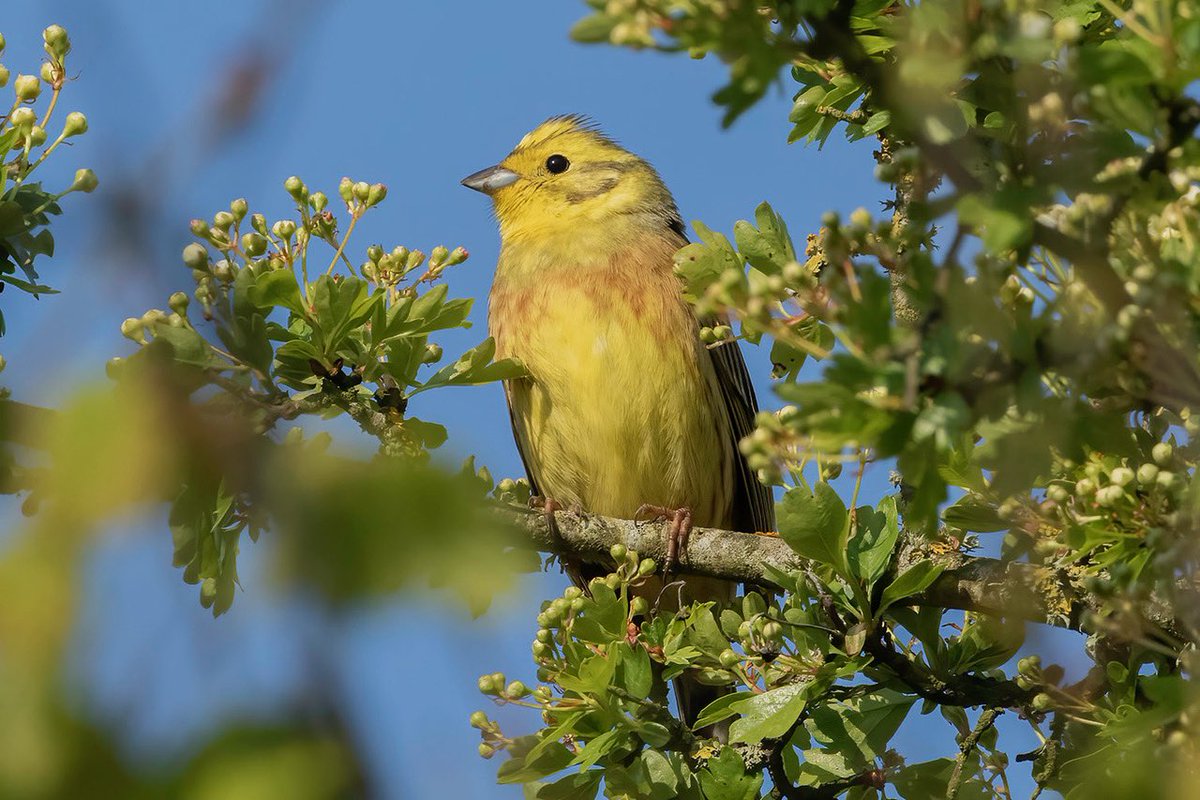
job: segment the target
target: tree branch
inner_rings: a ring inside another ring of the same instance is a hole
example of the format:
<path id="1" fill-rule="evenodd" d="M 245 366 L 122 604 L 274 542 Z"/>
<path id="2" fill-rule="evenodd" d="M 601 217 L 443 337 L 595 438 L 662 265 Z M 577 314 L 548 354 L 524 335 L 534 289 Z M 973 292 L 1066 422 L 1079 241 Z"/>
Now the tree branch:
<path id="1" fill-rule="evenodd" d="M 1084 630 L 1090 612 L 1098 610 L 1097 599 L 1076 589 L 1068 574 L 1040 566 L 967 555 L 957 552 L 934 552 L 917 539 L 903 536 L 893 563 L 898 574 L 919 561 L 929 560 L 943 567 L 943 572 L 928 589 L 907 599 L 908 604 L 965 610 L 1078 630 Z M 543 512 L 503 505 L 496 512 L 520 529 L 534 549 L 583 562 L 611 566 L 610 548 L 618 543 L 660 563 L 666 558 L 667 540 L 661 525 L 562 511 L 556 515 L 557 534 L 551 530 Z M 679 574 L 713 577 L 782 589 L 768 573 L 767 566 L 788 572 L 809 568 L 811 564 L 794 553 L 780 537 L 695 527 L 676 569 Z M 1147 621 L 1169 633 L 1177 628 L 1167 609 L 1151 604 L 1143 612 Z"/>

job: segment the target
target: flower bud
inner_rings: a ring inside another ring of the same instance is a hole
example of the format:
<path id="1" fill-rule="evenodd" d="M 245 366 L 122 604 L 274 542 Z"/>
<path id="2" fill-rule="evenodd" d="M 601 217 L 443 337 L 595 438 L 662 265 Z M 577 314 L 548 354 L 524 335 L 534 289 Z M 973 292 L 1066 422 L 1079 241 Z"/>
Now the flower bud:
<path id="1" fill-rule="evenodd" d="M 45 83 L 53 85 L 55 81 L 58 71 L 55 65 L 51 62 L 44 62 L 40 69 L 40 77 Z"/>
<path id="2" fill-rule="evenodd" d="M 297 176 L 291 176 L 284 182 L 284 188 L 295 200 L 300 201 L 304 200 L 308 193 L 303 181 Z"/>
<path id="3" fill-rule="evenodd" d="M 66 30 L 61 26 L 55 24 L 49 26 L 43 30 L 44 49 L 53 59 L 61 61 L 71 48 L 70 41 Z"/>
<path id="4" fill-rule="evenodd" d="M 230 202 L 230 210 L 236 221 L 240 222 L 245 217 L 248 212 L 248 201 L 244 198 L 238 198 Z"/>
<path id="5" fill-rule="evenodd" d="M 131 317 L 126 319 L 121 323 L 120 330 L 122 335 L 138 343 L 145 343 L 145 338 L 143 330 L 144 326 L 141 319 Z"/>
<path id="6" fill-rule="evenodd" d="M 41 83 L 38 76 L 19 74 L 14 82 L 14 91 L 19 102 L 31 102 L 37 99 L 40 94 L 41 88 Z"/>
<path id="7" fill-rule="evenodd" d="M 372 245 L 367 248 L 367 258 L 373 263 L 378 263 L 383 256 L 383 250 L 381 246 L 376 244 L 377 245 Z"/>
<path id="8" fill-rule="evenodd" d="M 495 693 L 495 690 L 491 675 L 481 675 L 478 680 L 477 685 L 480 692 L 486 694 L 491 694 Z"/>
<path id="9" fill-rule="evenodd" d="M 422 357 L 422 364 L 429 364 L 435 363 L 441 359 L 443 354 L 443 348 L 436 344 L 428 344 Z"/>
<path id="10" fill-rule="evenodd" d="M 274 223 L 272 227 L 272 232 L 281 239 L 286 240 L 290 239 L 295 232 L 296 226 L 294 222 L 290 220 L 279 220 Z"/>
<path id="11" fill-rule="evenodd" d="M 732 668 L 740 662 L 741 658 L 735 651 L 727 647 L 719 656 L 719 660 L 722 666 L 726 668 Z"/>
<path id="12" fill-rule="evenodd" d="M 188 244 L 183 250 L 182 255 L 183 262 L 192 269 L 201 270 L 205 270 L 208 265 L 208 254 L 205 247 L 197 243 Z"/>
<path id="13" fill-rule="evenodd" d="M 638 575 L 644 577 L 653 574 L 656 568 L 656 564 L 654 560 L 650 558 L 645 558 L 639 563 L 638 570 Z"/>
<path id="14" fill-rule="evenodd" d="M 38 147 L 45 143 L 47 139 L 47 132 L 41 125 L 34 125 L 30 130 L 28 137 L 28 141 L 32 147 Z"/>
<path id="15" fill-rule="evenodd" d="M 200 601 L 203 608 L 210 608 L 215 601 L 217 594 L 217 583 L 216 579 L 212 577 L 208 577 L 201 583 L 200 596 Z"/>
<path id="16" fill-rule="evenodd" d="M 1140 484 L 1146 486 L 1154 484 L 1159 473 L 1159 468 L 1156 464 L 1150 463 L 1144 463 L 1139 468 L 1137 472 L 1137 479 Z"/>
<path id="17" fill-rule="evenodd" d="M 360 202 L 366 202 L 370 194 L 371 186 L 364 181 L 357 181 L 352 186 L 352 196 Z"/>
<path id="18" fill-rule="evenodd" d="M 72 191 L 79 191 L 85 193 L 89 193 L 95 190 L 98 185 L 98 180 L 95 174 L 91 169 L 84 168 L 76 171 L 74 181 L 70 189 Z"/>
<path id="19" fill-rule="evenodd" d="M 616 561 L 621 561 L 626 557 L 627 549 L 624 544 L 618 543 L 610 546 L 610 556 Z"/>
<path id="20" fill-rule="evenodd" d="M 1117 504 L 1121 500 L 1124 495 L 1124 489 L 1120 486 L 1114 485 L 1110 485 L 1098 489 L 1095 495 L 1096 502 L 1102 506 L 1106 507 L 1110 507 Z"/>
<path id="21" fill-rule="evenodd" d="M 1152 459 L 1161 467 L 1169 466 L 1173 456 L 1173 446 L 1168 442 L 1158 442 L 1152 449 Z"/>
<path id="22" fill-rule="evenodd" d="M 505 689 L 505 695 L 510 698 L 520 699 L 527 695 L 530 692 L 523 682 L 514 679 Z"/>
<path id="23" fill-rule="evenodd" d="M 10 76 L 10 72 L 7 68 L 0 64 L 0 88 L 1 88 L 7 85 Z"/>
<path id="24" fill-rule="evenodd" d="M 471 714 L 469 719 L 471 727 L 481 729 L 488 725 L 489 720 L 485 712 L 478 710 Z"/>
<path id="25" fill-rule="evenodd" d="M 88 129 L 88 123 L 85 115 L 80 112 L 72 112 L 67 115 L 64 124 L 63 131 L 63 135 L 68 138 L 86 133 Z"/>
<path id="26" fill-rule="evenodd" d="M 493 757 L 495 753 L 495 747 L 492 745 L 485 742 L 481 742 L 477 749 L 480 756 L 486 759 L 489 759 Z"/>
<path id="27" fill-rule="evenodd" d="M 125 362 L 121 357 L 115 357 L 108 360 L 105 365 L 105 372 L 107 377 L 111 380 L 118 380 Z"/>
<path id="28" fill-rule="evenodd" d="M 189 303 L 189 297 L 185 292 L 177 291 L 170 296 L 168 302 L 169 307 L 177 314 L 181 316 L 185 316 Z"/>
<path id="29" fill-rule="evenodd" d="M 375 183 L 370 186 L 366 199 L 367 206 L 374 206 L 383 201 L 387 195 L 387 187 L 381 183 Z"/>
<path id="30" fill-rule="evenodd" d="M 1112 483 L 1122 488 L 1132 482 L 1135 476 L 1132 470 L 1127 467 L 1117 467 L 1112 470 L 1110 474 L 1110 479 Z"/>
<path id="31" fill-rule="evenodd" d="M 231 227 L 235 221 L 234 216 L 231 212 L 221 211 L 214 214 L 213 221 L 213 226 L 224 231 Z"/>
<path id="32" fill-rule="evenodd" d="M 4 34 L 0 34 L 0 54 L 3 53 L 6 46 L 6 41 L 3 35 Z"/>
<path id="33" fill-rule="evenodd" d="M 240 241 L 243 252 L 250 257 L 257 257 L 262 255 L 266 252 L 269 242 L 265 237 L 256 232 L 248 232 L 242 236 Z"/>
<path id="34" fill-rule="evenodd" d="M 21 129 L 26 129 L 30 128 L 36 123 L 37 117 L 36 113 L 30 108 L 26 107 L 21 107 L 14 110 L 9 117 L 9 122 L 14 128 Z"/>
<path id="35" fill-rule="evenodd" d="M 635 596 L 630 602 L 630 612 L 632 616 L 643 616 L 648 613 L 649 605 L 645 597 Z"/>
<path id="36" fill-rule="evenodd" d="M 465 261 L 469 256 L 469 251 L 465 248 L 460 246 L 451 251 L 446 261 L 447 266 L 457 265 Z"/>
<path id="37" fill-rule="evenodd" d="M 436 268 L 442 266 L 449 254 L 449 250 L 444 246 L 438 245 L 431 250 L 429 256 L 429 262 L 431 267 Z"/>
<path id="38" fill-rule="evenodd" d="M 353 199 L 354 193 L 354 182 L 348 177 L 343 177 L 339 183 L 338 189 L 339 195 L 344 201 L 348 203 Z"/>

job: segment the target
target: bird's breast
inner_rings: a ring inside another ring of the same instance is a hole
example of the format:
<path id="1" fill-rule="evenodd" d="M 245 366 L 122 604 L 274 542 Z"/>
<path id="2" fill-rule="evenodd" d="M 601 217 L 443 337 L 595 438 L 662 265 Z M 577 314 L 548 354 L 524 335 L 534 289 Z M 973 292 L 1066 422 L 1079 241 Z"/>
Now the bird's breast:
<path id="1" fill-rule="evenodd" d="M 541 271 L 536 280 L 507 276 L 502 263 L 489 302 L 489 327 L 497 342 L 497 355 L 521 357 L 531 375 L 507 386 L 516 435 L 534 481 L 542 494 L 565 504 L 577 502 L 590 512 L 630 518 L 642 504 L 692 508 L 698 525 L 727 525 L 732 498 L 732 439 L 710 359 L 696 337 L 697 324 L 671 269 L 615 262 Z"/>

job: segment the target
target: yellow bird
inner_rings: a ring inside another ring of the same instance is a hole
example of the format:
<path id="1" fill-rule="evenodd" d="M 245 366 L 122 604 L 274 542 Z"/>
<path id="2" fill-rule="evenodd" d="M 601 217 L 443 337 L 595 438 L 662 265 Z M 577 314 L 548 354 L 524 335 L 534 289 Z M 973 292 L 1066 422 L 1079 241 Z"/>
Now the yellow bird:
<path id="1" fill-rule="evenodd" d="M 491 196 L 501 232 L 501 249 L 489 301 L 489 329 L 497 344 L 497 357 L 518 357 L 530 376 L 505 383 L 516 442 L 534 492 L 540 497 L 602 515 L 632 519 L 646 506 L 673 510 L 674 535 L 685 535 L 690 524 L 749 532 L 774 530 L 773 504 L 769 490 L 758 481 L 739 452 L 738 441 L 752 431 L 757 402 L 740 350 L 734 342 L 708 349 L 698 338 L 701 322 L 683 295 L 683 285 L 673 269 L 673 256 L 687 241 L 675 201 L 654 168 L 613 141 L 582 116 L 552 117 L 525 136 L 501 163 L 464 178 L 462 184 Z M 684 684 L 677 696 L 684 719 L 692 722 L 704 703 L 719 694 L 710 688 Z M 687 596 L 704 599 L 728 599 L 733 585 L 691 580 Z"/>

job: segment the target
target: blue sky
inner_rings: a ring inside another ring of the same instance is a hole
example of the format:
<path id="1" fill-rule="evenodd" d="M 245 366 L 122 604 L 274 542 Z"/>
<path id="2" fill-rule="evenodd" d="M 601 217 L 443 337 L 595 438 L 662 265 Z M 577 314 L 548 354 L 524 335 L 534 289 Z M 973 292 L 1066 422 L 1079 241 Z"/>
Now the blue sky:
<path id="1" fill-rule="evenodd" d="M 359 253 L 368 243 L 467 246 L 473 257 L 451 274 L 452 294 L 476 297 L 475 329 L 445 338 L 447 353 L 476 343 L 486 329 L 484 301 L 499 243 L 486 199 L 460 186 L 459 179 L 502 158 L 523 133 L 551 114 L 588 113 L 619 141 L 656 164 L 686 217 L 726 232 L 765 199 L 784 215 L 800 243 L 826 210 L 878 209 L 886 189 L 872 179 L 871 144 L 831 140 L 823 152 L 785 144 L 790 97 L 781 87 L 727 131 L 709 97 L 725 80 L 721 62 L 572 44 L 567 29 L 586 11 L 583 2 L 273 2 L 147 3 L 134 0 L 9 0 L 0 27 L 9 44 L 2 61 L 13 71 L 37 71 L 41 28 L 54 21 L 67 27 L 74 43 L 65 108 L 87 113 L 92 131 L 49 165 L 47 183 L 65 185 L 78 165 L 95 168 L 102 186 L 94 195 L 68 198 L 57 254 L 42 276 L 65 293 L 36 302 L 12 292 L 3 295 L 10 333 L 0 344 L 9 366 L 3 377 L 21 399 L 54 405 L 82 381 L 101 379 L 105 359 L 130 351 L 117 326 L 191 283 L 179 258 L 190 217 L 207 217 L 241 195 L 270 218 L 290 210 L 280 184 L 292 173 L 333 196 L 341 176 L 389 184 L 389 199 L 360 224 Z M 369 753 L 373 779 L 385 797 L 519 797 L 519 790 L 494 786 L 495 763 L 478 759 L 467 715 L 486 703 L 473 686 L 480 671 L 532 677 L 528 651 L 538 599 L 561 592 L 563 576 L 533 577 L 482 619 L 471 621 L 431 590 L 329 617 L 309 598 L 276 594 L 257 565 L 269 541 L 243 547 L 243 586 L 231 613 L 214 622 L 170 565 L 171 543 L 160 514 L 113 524 L 114 538 L 93 557 L 74 664 L 84 707 L 112 725 L 130 756 L 152 766 L 183 757 L 225 716 L 266 717 L 306 691 L 315 655 L 334 676 L 334 693 L 347 702 L 356 735 Z M 473 453 L 498 476 L 521 474 L 498 386 L 421 395 L 409 411 L 449 426 L 448 463 Z M 247 126 L 220 142 L 206 141 L 205 99 L 217 93 L 230 65 L 254 52 L 274 72 Z M 906 752 L 925 757 L 945 751 L 948 727 L 935 715 L 903 738 Z M 114 211 L 120 185 L 139 187 L 149 199 L 142 237 L 128 210 Z M 885 491 L 886 467 L 869 474 L 865 497 Z M 767 375 L 765 353 L 747 352 L 754 374 Z M 498 714 L 519 728 L 533 725 L 531 716 Z M 762 381 L 763 404 L 775 405 Z"/>

